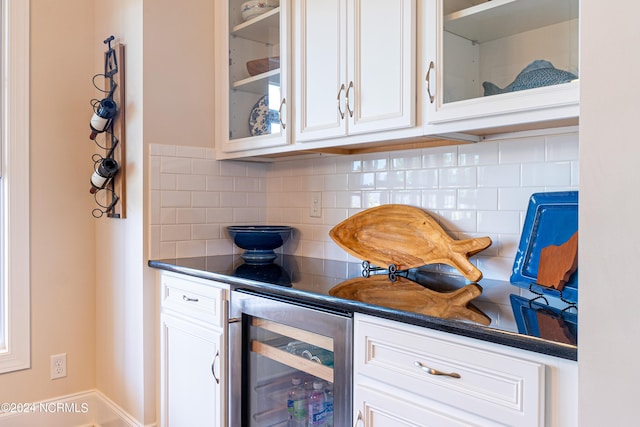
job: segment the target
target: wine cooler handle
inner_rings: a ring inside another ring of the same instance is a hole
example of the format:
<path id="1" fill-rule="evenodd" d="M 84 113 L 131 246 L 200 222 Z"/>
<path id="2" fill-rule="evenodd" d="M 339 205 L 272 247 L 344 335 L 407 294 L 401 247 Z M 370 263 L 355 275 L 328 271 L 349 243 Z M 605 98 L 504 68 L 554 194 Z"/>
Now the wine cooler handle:
<path id="1" fill-rule="evenodd" d="M 429 367 L 425 365 L 418 361 L 414 361 L 414 365 L 418 367 L 425 372 L 431 375 L 448 376 L 454 378 L 461 378 L 461 376 L 457 373 L 453 372 L 449 373 L 440 371 Z"/>
<path id="2" fill-rule="evenodd" d="M 345 115 L 341 108 L 341 94 L 345 89 L 345 87 L 344 82 L 339 89 L 339 91 L 337 95 L 337 106 L 340 116 L 341 120 L 345 118 Z"/>
<path id="3" fill-rule="evenodd" d="M 211 371 L 214 378 L 216 382 L 216 384 L 220 384 L 219 378 L 216 376 L 215 369 L 215 365 L 220 355 L 220 354 L 218 350 L 211 365 Z"/>
<path id="4" fill-rule="evenodd" d="M 430 61 L 429 67 L 426 76 L 425 81 L 426 79 L 426 87 L 430 102 L 431 103 L 433 103 L 435 98 L 431 93 L 430 86 L 431 88 L 431 78 L 430 74 L 432 69 L 434 69 L 435 66 L 433 61 Z"/>
<path id="5" fill-rule="evenodd" d="M 358 414 L 357 419 L 356 419 L 353 427 L 357 427 L 360 421 L 363 421 L 363 416 L 361 411 L 359 409 Z"/>

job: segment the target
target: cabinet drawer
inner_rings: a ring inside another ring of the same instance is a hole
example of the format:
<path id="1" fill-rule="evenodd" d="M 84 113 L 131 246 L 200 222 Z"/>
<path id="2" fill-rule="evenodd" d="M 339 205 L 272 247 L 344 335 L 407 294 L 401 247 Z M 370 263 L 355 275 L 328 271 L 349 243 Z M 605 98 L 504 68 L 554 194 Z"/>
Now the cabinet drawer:
<path id="1" fill-rule="evenodd" d="M 215 285 L 214 282 L 196 279 L 185 276 L 184 277 L 163 273 L 161 277 L 161 305 L 163 311 L 170 310 L 194 318 L 201 320 L 209 324 L 219 326 L 223 325 L 224 317 L 224 310 L 226 298 L 226 289 Z"/>
<path id="2" fill-rule="evenodd" d="M 447 338 L 446 334 L 438 334 L 426 329 L 391 321 L 366 318 L 357 318 L 355 326 L 354 365 L 356 373 L 400 388 L 422 397 L 438 401 L 488 419 L 509 425 L 526 426 L 544 425 L 544 390 L 545 368 L 543 364 L 474 346 L 471 339 L 468 344 L 458 337 Z M 427 373 L 429 369 L 456 375 L 452 376 Z"/>

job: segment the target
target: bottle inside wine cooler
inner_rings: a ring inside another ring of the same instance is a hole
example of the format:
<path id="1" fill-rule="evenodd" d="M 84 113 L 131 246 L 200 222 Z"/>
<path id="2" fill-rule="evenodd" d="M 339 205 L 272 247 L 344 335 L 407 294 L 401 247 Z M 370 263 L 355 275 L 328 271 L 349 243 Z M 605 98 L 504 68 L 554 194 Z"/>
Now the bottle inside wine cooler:
<path id="1" fill-rule="evenodd" d="M 324 383 L 321 381 L 314 381 L 312 390 L 308 398 L 308 427 L 325 427 L 325 410 L 324 387 Z"/>
<path id="2" fill-rule="evenodd" d="M 333 395 L 333 383 L 328 383 L 325 389 L 324 394 L 325 416 L 325 427 L 333 427 L 333 402 L 334 404 Z"/>
<path id="3" fill-rule="evenodd" d="M 292 377 L 292 385 L 288 395 L 287 407 L 288 411 L 288 427 L 306 427 L 307 423 L 307 404 L 306 393 L 301 380 L 299 377 Z"/>

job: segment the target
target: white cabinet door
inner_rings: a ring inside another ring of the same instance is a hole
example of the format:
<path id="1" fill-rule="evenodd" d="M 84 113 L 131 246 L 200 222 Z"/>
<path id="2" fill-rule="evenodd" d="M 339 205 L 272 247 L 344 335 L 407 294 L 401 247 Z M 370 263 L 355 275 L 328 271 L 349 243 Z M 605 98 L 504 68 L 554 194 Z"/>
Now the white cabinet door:
<path id="1" fill-rule="evenodd" d="M 422 18 L 425 58 L 422 65 L 425 134 L 476 131 L 483 129 L 494 129 L 490 132 L 577 124 L 579 109 L 579 75 L 578 18 L 579 0 L 528 0 L 484 2 L 480 1 L 464 2 L 453 0 L 426 0 Z M 494 84 L 500 89 L 500 94 L 484 88 Z M 543 65 L 544 70 L 530 71 Z"/>
<path id="2" fill-rule="evenodd" d="M 162 329 L 161 344 L 161 408 L 161 425 L 165 427 L 201 426 L 224 427 L 223 389 L 220 382 L 223 365 L 221 361 L 222 353 L 223 335 L 220 329 L 205 327 L 172 315 L 165 314 L 161 316 Z"/>
<path id="3" fill-rule="evenodd" d="M 415 91 L 416 25 L 416 0 L 400 0 L 392 2 L 381 0 L 296 0 L 295 5 L 295 70 L 296 142 L 313 141 L 336 137 L 412 127 L 415 123 L 416 100 Z"/>
<path id="4" fill-rule="evenodd" d="M 245 0 L 215 0 L 215 26 L 216 30 L 215 51 L 216 68 L 215 83 L 215 101 L 216 111 L 215 124 L 217 157 L 221 159 L 231 157 L 233 153 L 282 146 L 290 142 L 289 113 L 290 109 L 289 88 L 290 51 L 288 31 L 291 19 L 288 0 L 280 0 L 278 8 L 265 7 L 265 13 L 245 19 L 242 8 Z M 248 63 L 263 59 L 267 60 L 261 68 L 249 67 Z"/>
<path id="5" fill-rule="evenodd" d="M 344 97 L 344 87 L 347 76 L 347 47 L 346 43 L 347 21 L 346 0 L 295 0 L 295 21 L 294 54 L 296 67 L 294 74 L 296 130 L 295 136 L 296 142 L 324 139 L 346 135 L 346 127 Z"/>
<path id="6" fill-rule="evenodd" d="M 349 134 L 356 134 L 411 127 L 415 124 L 416 48 L 416 0 L 353 0 L 348 3 L 348 12 L 350 27 L 348 33 L 348 76 L 345 82 L 348 99 L 347 110 Z"/>

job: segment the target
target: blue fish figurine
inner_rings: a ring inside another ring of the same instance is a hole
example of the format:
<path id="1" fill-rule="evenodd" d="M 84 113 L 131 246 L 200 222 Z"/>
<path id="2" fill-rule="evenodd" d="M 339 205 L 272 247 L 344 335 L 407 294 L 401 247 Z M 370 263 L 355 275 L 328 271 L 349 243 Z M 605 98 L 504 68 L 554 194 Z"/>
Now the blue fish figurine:
<path id="1" fill-rule="evenodd" d="M 512 83 L 502 89 L 490 82 L 485 82 L 482 84 L 484 89 L 484 96 L 486 96 L 523 90 L 565 83 L 569 82 L 578 78 L 577 76 L 569 72 L 557 69 L 548 61 L 542 60 L 535 60 L 521 71 Z"/>

